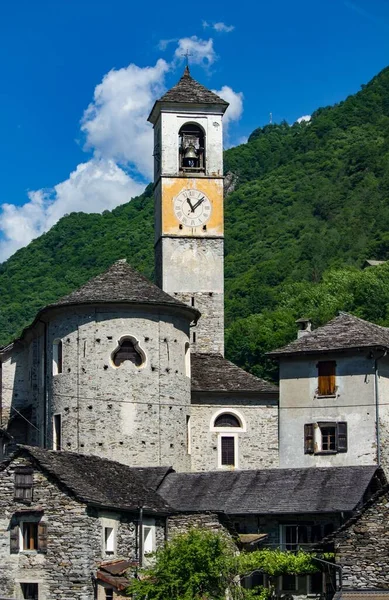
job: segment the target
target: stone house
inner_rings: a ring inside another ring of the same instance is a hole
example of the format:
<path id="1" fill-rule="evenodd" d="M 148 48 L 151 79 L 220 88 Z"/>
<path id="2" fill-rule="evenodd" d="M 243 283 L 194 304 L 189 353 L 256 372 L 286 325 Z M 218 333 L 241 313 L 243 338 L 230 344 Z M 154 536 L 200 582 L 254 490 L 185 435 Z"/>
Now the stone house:
<path id="1" fill-rule="evenodd" d="M 281 467 L 343 466 L 377 464 L 387 469 L 389 458 L 389 329 L 368 322 L 346 313 L 341 313 L 327 324 L 311 332 L 309 327 L 300 333 L 299 338 L 282 348 L 268 354 L 279 360 L 280 369 L 279 430 L 280 449 L 279 462 Z"/>
<path id="2" fill-rule="evenodd" d="M 117 592 L 118 563 L 121 568 L 124 560 L 126 569 L 147 563 L 148 555 L 163 544 L 166 536 L 166 517 L 171 510 L 155 489 L 170 470 L 162 468 L 135 469 L 103 458 L 66 452 L 57 452 L 31 447 L 21 447 L 13 458 L 3 463 L 0 472 L 0 551 L 1 557 L 0 580 L 0 594 L 9 597 L 45 600 L 70 598 L 108 600 Z M 115 567 L 112 574 L 112 563 Z"/>

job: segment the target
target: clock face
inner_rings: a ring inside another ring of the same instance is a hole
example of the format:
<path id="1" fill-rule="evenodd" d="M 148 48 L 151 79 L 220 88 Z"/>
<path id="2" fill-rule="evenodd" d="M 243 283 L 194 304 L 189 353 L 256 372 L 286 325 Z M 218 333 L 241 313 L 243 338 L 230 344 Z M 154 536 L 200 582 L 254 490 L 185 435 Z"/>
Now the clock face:
<path id="1" fill-rule="evenodd" d="M 178 220 L 183 224 L 189 227 L 195 227 L 203 225 L 209 220 L 211 213 L 211 203 L 207 196 L 198 190 L 182 190 L 174 199 L 174 212 Z"/>

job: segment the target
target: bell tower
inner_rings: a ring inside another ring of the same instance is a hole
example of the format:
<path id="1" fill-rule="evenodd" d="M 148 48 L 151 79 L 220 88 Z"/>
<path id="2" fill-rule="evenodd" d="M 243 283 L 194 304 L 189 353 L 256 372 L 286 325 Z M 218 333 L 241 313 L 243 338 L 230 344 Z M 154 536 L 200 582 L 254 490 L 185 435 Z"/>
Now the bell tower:
<path id="1" fill-rule="evenodd" d="M 224 243 L 223 214 L 223 143 L 222 118 L 228 106 L 227 102 L 194 80 L 187 66 L 179 82 L 155 103 L 149 118 L 154 127 L 154 188 L 155 210 L 155 257 L 157 284 L 166 292 L 200 311 L 201 317 L 198 323 L 191 331 L 191 347 L 194 352 L 224 353 L 224 263 L 223 259 Z"/>

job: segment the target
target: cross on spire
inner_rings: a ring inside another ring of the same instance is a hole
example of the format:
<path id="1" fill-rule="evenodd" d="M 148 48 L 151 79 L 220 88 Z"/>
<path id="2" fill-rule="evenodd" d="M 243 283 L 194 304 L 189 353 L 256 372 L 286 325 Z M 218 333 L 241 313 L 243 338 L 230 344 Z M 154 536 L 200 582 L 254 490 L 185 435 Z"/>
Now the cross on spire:
<path id="1" fill-rule="evenodd" d="M 182 54 L 182 56 L 186 58 L 186 67 L 189 68 L 189 56 L 192 56 L 193 54 L 189 52 L 188 48 L 185 53 Z"/>

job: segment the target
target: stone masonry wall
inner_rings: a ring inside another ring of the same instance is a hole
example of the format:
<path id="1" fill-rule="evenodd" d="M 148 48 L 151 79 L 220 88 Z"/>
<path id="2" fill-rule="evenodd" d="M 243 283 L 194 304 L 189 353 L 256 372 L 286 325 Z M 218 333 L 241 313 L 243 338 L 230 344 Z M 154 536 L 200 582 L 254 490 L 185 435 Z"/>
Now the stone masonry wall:
<path id="1" fill-rule="evenodd" d="M 335 537 L 336 562 L 343 567 L 343 586 L 355 588 L 389 588 L 389 494 L 387 493 L 375 501 L 363 512 L 359 518 L 353 520 L 347 529 L 340 531 Z"/>
<path id="2" fill-rule="evenodd" d="M 134 559 L 136 550 L 134 516 L 115 513 L 100 515 L 96 509 L 90 509 L 60 489 L 52 478 L 43 474 L 40 470 L 34 468 L 34 480 L 33 501 L 30 507 L 14 498 L 14 470 L 16 466 L 31 464 L 27 458 L 19 457 L 0 473 L 0 594 L 9 597 L 21 598 L 20 582 L 38 582 L 40 600 L 94 600 L 93 574 L 99 562 L 105 559 L 103 552 L 104 519 L 108 516 L 116 522 L 117 538 L 117 552 L 113 558 L 129 558 Z M 10 554 L 10 523 L 15 514 L 22 520 L 34 510 L 40 512 L 34 513 L 47 523 L 47 553 L 43 554 L 35 551 L 22 552 Z M 157 544 L 163 543 L 164 529 L 162 522 L 157 522 Z"/>
<path id="3" fill-rule="evenodd" d="M 232 394 L 221 397 L 210 393 L 208 400 L 193 398 L 191 410 L 191 450 L 192 472 L 218 470 L 218 437 L 224 432 L 212 431 L 212 424 L 216 414 L 222 411 L 229 412 L 230 408 L 234 408 L 243 419 L 246 425 L 246 431 L 237 430 L 238 440 L 237 463 L 238 469 L 256 469 L 278 467 L 278 409 L 276 401 L 270 399 L 266 402 L 257 398 L 241 397 Z"/>

